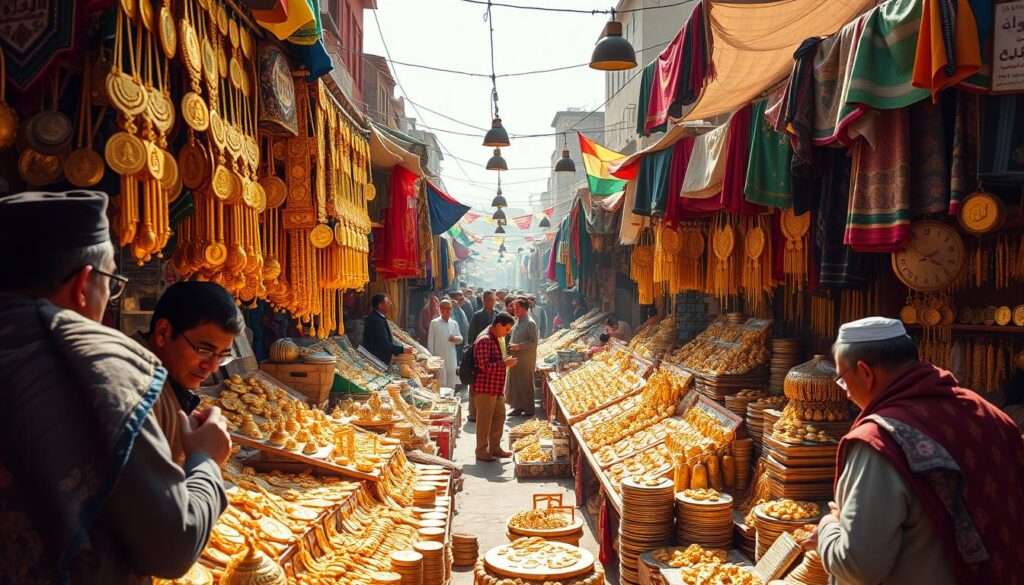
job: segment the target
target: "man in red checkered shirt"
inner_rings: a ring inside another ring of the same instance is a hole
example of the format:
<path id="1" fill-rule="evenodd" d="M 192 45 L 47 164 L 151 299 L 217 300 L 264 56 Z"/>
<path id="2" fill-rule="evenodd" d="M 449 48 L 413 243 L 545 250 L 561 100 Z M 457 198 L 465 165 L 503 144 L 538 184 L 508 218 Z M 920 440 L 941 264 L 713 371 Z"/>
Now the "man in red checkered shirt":
<path id="1" fill-rule="evenodd" d="M 502 449 L 500 444 L 506 416 L 504 396 L 507 369 L 517 364 L 516 358 L 508 356 L 505 346 L 505 340 L 514 324 L 514 318 L 506 312 L 496 314 L 493 323 L 479 335 L 474 344 L 473 354 L 476 372 L 475 380 L 471 386 L 471 395 L 476 405 L 476 436 L 477 440 L 476 459 L 480 461 L 493 461 L 497 458 L 506 458 L 511 456 L 510 452 Z"/>

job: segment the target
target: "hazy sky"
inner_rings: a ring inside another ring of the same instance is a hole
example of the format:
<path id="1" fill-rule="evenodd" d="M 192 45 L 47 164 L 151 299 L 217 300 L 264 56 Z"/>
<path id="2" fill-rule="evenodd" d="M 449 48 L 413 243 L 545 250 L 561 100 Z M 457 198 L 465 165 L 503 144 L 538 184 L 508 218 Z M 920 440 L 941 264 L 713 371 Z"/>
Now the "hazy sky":
<path id="1" fill-rule="evenodd" d="M 483 132 L 427 111 L 424 107 L 480 128 L 490 128 L 490 79 L 449 74 L 392 64 L 392 71 L 410 99 L 423 107 L 417 109 L 407 102 L 405 114 L 424 126 L 477 134 L 473 138 L 433 130 L 446 150 L 441 172 L 450 194 L 480 212 L 489 211 L 499 174 L 483 168 L 492 151 L 481 145 Z M 386 56 L 374 16 L 375 12 L 392 59 L 450 69 L 490 74 L 490 60 L 486 6 L 455 0 L 378 0 L 379 9 L 364 12 L 364 52 Z M 587 63 L 608 15 L 571 14 L 520 10 L 495 6 L 493 12 L 496 71 L 497 75 Z M 550 133 L 554 112 L 573 106 L 592 110 L 604 102 L 604 73 L 585 66 L 565 71 L 520 77 L 498 78 L 499 109 L 506 129 L 512 135 Z M 556 137 L 521 138 L 512 137 L 512 145 L 502 150 L 510 170 L 502 174 L 503 192 L 510 205 L 509 218 L 527 212 L 529 194 L 544 192 L 550 172 L 550 156 L 556 145 Z M 567 7 L 586 10 L 610 8 L 614 0 L 513 0 L 515 4 Z M 450 154 L 466 161 L 455 161 Z"/>

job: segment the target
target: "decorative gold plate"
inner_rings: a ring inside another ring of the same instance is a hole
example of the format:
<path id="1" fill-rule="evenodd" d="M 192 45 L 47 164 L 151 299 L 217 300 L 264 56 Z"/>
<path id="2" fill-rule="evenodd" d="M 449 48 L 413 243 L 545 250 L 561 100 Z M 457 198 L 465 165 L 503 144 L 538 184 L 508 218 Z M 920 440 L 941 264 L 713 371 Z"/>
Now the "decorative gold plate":
<path id="1" fill-rule="evenodd" d="M 19 173 L 28 184 L 34 186 L 44 186 L 60 180 L 63 167 L 63 159 L 58 155 L 49 155 L 40 153 L 28 147 L 19 155 L 18 168 Z"/>
<path id="2" fill-rule="evenodd" d="M 113 70 L 107 75 L 106 86 L 111 105 L 127 116 L 135 116 L 145 111 L 147 95 L 132 77 L 121 71 Z"/>
<path id="3" fill-rule="evenodd" d="M 334 234 L 329 226 L 323 224 L 319 224 L 311 230 L 309 237 L 310 242 L 315 248 L 322 249 L 328 247 L 334 240 Z"/>
<path id="4" fill-rule="evenodd" d="M 1001 198 L 980 189 L 967 197 L 961 206 L 958 216 L 958 221 L 965 230 L 975 235 L 981 235 L 999 230 L 1005 218 L 1005 207 Z"/>
<path id="5" fill-rule="evenodd" d="M 106 167 L 102 157 L 94 150 L 90 148 L 80 148 L 71 152 L 64 163 L 64 173 L 69 182 L 80 188 L 92 187 L 102 179 Z"/>
<path id="6" fill-rule="evenodd" d="M 210 112 L 207 107 L 205 102 L 198 94 L 190 91 L 183 96 L 181 103 L 182 116 L 186 124 L 195 131 L 204 132 L 209 128 L 210 120 Z"/>
<path id="7" fill-rule="evenodd" d="M 210 177 L 210 159 L 205 149 L 194 143 L 187 144 L 179 151 L 177 167 L 181 176 L 181 181 L 183 185 L 191 190 L 196 190 L 202 188 Z"/>
<path id="8" fill-rule="evenodd" d="M 1011 309 L 1007 306 L 1001 306 L 997 308 L 995 316 L 995 323 L 1001 326 L 1009 324 L 1012 318 L 1012 313 Z"/>
<path id="9" fill-rule="evenodd" d="M 276 176 L 264 176 L 259 179 L 259 183 L 266 193 L 266 207 L 270 209 L 276 208 L 283 204 L 287 197 L 287 187 L 283 180 Z"/>

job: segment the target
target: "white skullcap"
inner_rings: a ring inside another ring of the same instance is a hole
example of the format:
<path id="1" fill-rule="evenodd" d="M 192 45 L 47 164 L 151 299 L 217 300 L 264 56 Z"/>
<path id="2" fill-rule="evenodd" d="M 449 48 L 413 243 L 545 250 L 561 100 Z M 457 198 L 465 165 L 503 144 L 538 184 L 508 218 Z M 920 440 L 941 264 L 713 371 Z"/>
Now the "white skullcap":
<path id="1" fill-rule="evenodd" d="M 900 320 L 876 316 L 861 319 L 844 324 L 840 328 L 835 342 L 840 343 L 855 343 L 888 340 L 901 337 L 907 335 L 904 325 Z"/>

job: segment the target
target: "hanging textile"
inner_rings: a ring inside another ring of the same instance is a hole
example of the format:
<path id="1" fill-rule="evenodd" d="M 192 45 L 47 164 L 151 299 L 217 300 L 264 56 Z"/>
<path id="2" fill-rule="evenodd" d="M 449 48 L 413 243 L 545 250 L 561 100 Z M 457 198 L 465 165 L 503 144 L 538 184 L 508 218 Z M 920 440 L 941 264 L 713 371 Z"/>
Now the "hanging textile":
<path id="1" fill-rule="evenodd" d="M 650 101 L 655 80 L 657 65 L 657 60 L 654 60 L 644 66 L 641 76 L 639 91 L 637 99 L 637 134 L 641 136 L 648 136 L 652 133 L 663 132 L 666 130 L 667 124 L 647 129 L 647 125 L 648 105 Z"/>
<path id="2" fill-rule="evenodd" d="M 645 217 L 632 212 L 634 202 L 636 193 L 636 181 L 629 181 L 624 192 L 623 201 L 622 218 L 620 224 L 619 238 L 620 244 L 627 245 L 632 245 L 636 242 L 641 230 L 649 224 L 649 219 Z"/>
<path id="3" fill-rule="evenodd" d="M 665 128 L 669 119 L 669 111 L 677 97 L 681 71 L 690 56 L 685 54 L 684 43 L 688 26 L 684 25 L 664 50 L 653 60 L 654 70 L 644 128 L 645 133 L 651 133 L 656 128 Z"/>
<path id="4" fill-rule="evenodd" d="M 873 148 L 863 139 L 857 141 L 851 149 L 853 159 L 849 207 L 844 243 L 861 252 L 890 252 L 903 250 L 910 238 L 910 184 L 909 113 L 907 109 L 881 110 L 874 128 L 875 142 Z"/>
<path id="5" fill-rule="evenodd" d="M 586 231 L 593 235 L 610 235 L 618 232 L 620 216 L 619 212 L 622 208 L 623 197 L 622 193 L 598 200 L 593 197 L 588 189 L 580 189 L 580 196 L 586 222 Z"/>
<path id="6" fill-rule="evenodd" d="M 465 247 L 469 247 L 472 246 L 473 242 L 463 228 L 461 223 L 457 222 L 448 229 L 446 233 L 456 242 Z"/>
<path id="7" fill-rule="evenodd" d="M 703 3 L 696 3 L 686 26 L 686 38 L 684 42 L 684 62 L 679 81 L 680 86 L 676 98 L 679 105 L 684 106 L 690 106 L 698 100 L 704 88 L 705 80 L 710 76 L 715 76 L 712 72 L 713 66 L 709 53 L 713 40 L 707 36 L 707 30 L 704 15 Z"/>
<path id="8" fill-rule="evenodd" d="M 390 205 L 383 215 L 383 228 L 374 228 L 375 256 L 375 266 L 377 273 L 386 278 L 407 277 L 416 276 L 418 272 L 419 258 L 417 219 L 416 175 L 400 166 L 395 166 L 392 171 L 389 190 Z"/>
<path id="9" fill-rule="evenodd" d="M 304 79 L 310 83 L 329 73 L 333 70 L 333 62 L 326 50 L 322 40 L 318 40 L 310 45 L 298 45 L 286 42 L 284 44 L 289 54 L 294 57 L 298 64 L 304 67 L 310 74 Z"/>
<path id="10" fill-rule="evenodd" d="M 1024 185 L 1024 106 L 1024 94 L 1009 94 L 997 96 L 986 96 L 982 97 L 980 148 L 978 178 L 984 182 L 1012 185 Z"/>
<path id="11" fill-rule="evenodd" d="M 736 112 L 730 120 L 728 134 L 726 141 L 726 159 L 721 192 L 721 207 L 727 211 L 736 214 L 753 215 L 764 213 L 765 209 L 757 205 L 746 203 L 744 195 L 744 189 L 749 160 L 749 155 L 752 127 L 752 106 L 748 104 Z"/>
<path id="12" fill-rule="evenodd" d="M 765 118 L 769 100 L 760 100 L 753 107 L 750 151 L 743 195 L 748 203 L 785 208 L 792 206 L 791 177 L 792 149 L 788 137 L 775 131 Z"/>
<path id="13" fill-rule="evenodd" d="M 318 0 L 294 0 L 289 3 L 290 7 L 295 4 L 305 1 L 308 5 L 313 14 L 314 19 L 304 24 L 288 37 L 288 41 L 297 45 L 309 46 L 322 39 L 323 33 L 320 8 Z"/>
<path id="14" fill-rule="evenodd" d="M 545 271 L 545 277 L 550 281 L 555 282 L 557 279 L 557 260 L 560 243 L 561 228 L 554 233 L 554 238 L 551 249 L 548 254 L 547 263 Z"/>
<path id="15" fill-rule="evenodd" d="M 79 50 L 84 46 L 93 17 L 98 13 L 109 12 L 115 3 L 111 0 L 40 0 L 31 2 L 5 2 L 0 20 L 0 46 L 5 58 L 6 75 L 12 86 L 23 93 L 33 89 L 36 83 L 49 78 L 48 73 L 56 66 L 68 60 L 80 60 Z"/>
<path id="16" fill-rule="evenodd" d="M 632 209 L 634 213 L 644 216 L 660 215 L 664 213 L 666 206 L 668 178 L 673 149 L 670 148 L 648 154 L 642 158 L 639 167 L 639 171 L 636 181 L 636 194 Z"/>
<path id="17" fill-rule="evenodd" d="M 978 36 L 978 30 L 973 11 L 968 0 L 923 0 L 922 10 L 913 76 L 913 85 L 930 90 L 934 102 L 942 90 L 953 85 L 979 71 L 981 67 L 981 54 Z"/>
<path id="18" fill-rule="evenodd" d="M 288 4 L 287 18 L 284 22 L 276 23 L 261 21 L 257 21 L 261 26 L 269 31 L 280 40 L 284 41 L 301 28 L 315 19 L 312 9 L 306 0 L 290 0 Z"/>
<path id="19" fill-rule="evenodd" d="M 824 149 L 821 159 L 822 174 L 825 193 L 820 199 L 813 227 L 813 241 L 817 251 L 814 256 L 818 261 L 819 286 L 823 288 L 856 289 L 861 290 L 867 288 L 869 273 L 866 269 L 867 255 L 856 251 L 843 243 L 849 204 L 851 161 L 843 149 Z"/>
<path id="20" fill-rule="evenodd" d="M 910 200 L 912 216 L 916 217 L 922 215 L 947 211 L 950 205 L 949 188 L 949 172 L 945 117 L 943 104 L 925 100 L 908 107 L 909 127 L 913 130 L 909 133 L 910 165 Z"/>
<path id="21" fill-rule="evenodd" d="M 815 105 L 812 136 L 814 146 L 825 146 L 837 141 L 847 144 L 851 143 L 854 137 L 848 134 L 847 126 L 863 115 L 866 109 L 863 105 L 847 104 L 846 94 L 851 76 L 855 53 L 862 35 L 867 13 L 844 26 L 839 32 L 821 41 L 814 61 Z"/>
<path id="22" fill-rule="evenodd" d="M 438 238 L 436 247 L 435 248 L 438 268 L 435 281 L 435 289 L 440 290 L 446 290 L 450 288 L 450 284 L 453 279 L 453 267 L 450 259 L 448 242 L 443 238 Z"/>
<path id="23" fill-rule="evenodd" d="M 805 40 L 794 55 L 795 60 L 793 72 L 788 83 L 782 107 L 778 111 L 779 118 L 772 124 L 777 132 L 787 132 L 791 135 L 790 142 L 793 152 L 791 163 L 791 189 L 794 211 L 799 215 L 811 209 L 810 192 L 812 188 L 813 157 L 813 148 L 812 141 L 815 111 L 815 70 L 814 65 L 821 40 L 814 38 Z"/>
<path id="24" fill-rule="evenodd" d="M 913 74 L 918 37 L 918 26 L 921 16 L 921 0 L 889 0 L 874 8 L 866 15 L 862 37 L 856 49 L 846 101 L 861 104 L 878 109 L 891 109 L 905 107 L 927 98 L 929 94 L 927 90 L 915 88 L 911 82 Z"/>
<path id="25" fill-rule="evenodd" d="M 440 235 L 456 224 L 463 215 L 470 210 L 470 206 L 462 204 L 429 182 L 425 180 L 425 188 L 430 217 L 430 224 L 431 234 Z"/>
<path id="26" fill-rule="evenodd" d="M 682 139 L 674 145 L 669 171 L 668 193 L 664 218 L 666 224 L 670 227 L 675 227 L 679 221 L 687 217 L 683 209 L 680 195 L 687 167 L 693 152 L 695 141 L 695 137 L 687 137 Z"/>
<path id="27" fill-rule="evenodd" d="M 729 122 L 696 138 L 693 149 L 692 155 L 687 166 L 680 193 L 683 198 L 692 199 L 705 199 L 717 195 L 721 190 L 725 169 L 725 149 L 727 142 Z"/>
<path id="28" fill-rule="evenodd" d="M 977 94 L 956 90 L 956 109 L 952 145 L 950 188 L 950 203 L 948 212 L 951 216 L 958 214 L 963 199 L 977 188 L 980 117 L 980 99 Z"/>

